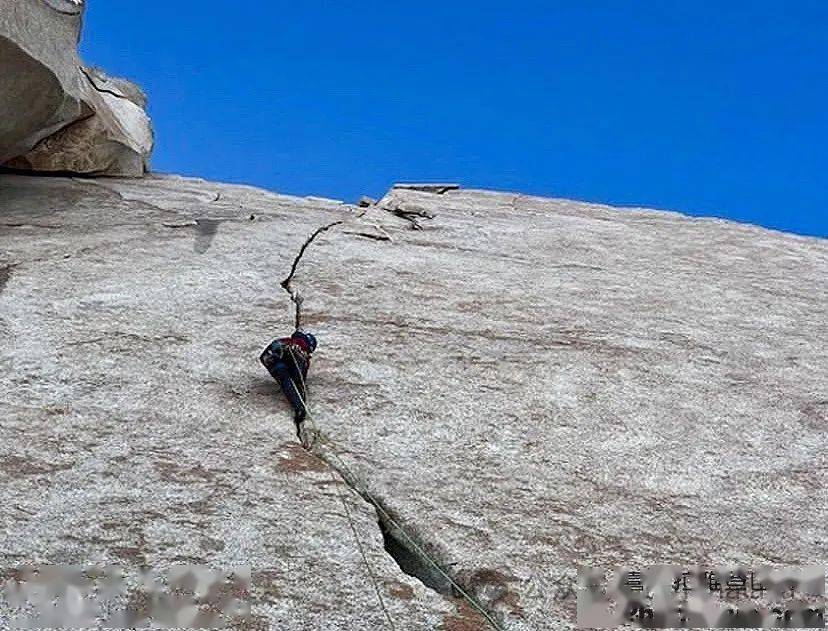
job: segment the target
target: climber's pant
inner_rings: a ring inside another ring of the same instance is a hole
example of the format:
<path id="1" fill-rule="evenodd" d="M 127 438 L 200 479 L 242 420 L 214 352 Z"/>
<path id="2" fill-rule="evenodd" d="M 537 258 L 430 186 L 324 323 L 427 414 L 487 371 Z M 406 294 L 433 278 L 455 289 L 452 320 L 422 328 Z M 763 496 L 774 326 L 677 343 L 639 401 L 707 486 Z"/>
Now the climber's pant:
<path id="1" fill-rule="evenodd" d="M 298 371 L 291 360 L 290 364 L 281 361 L 273 364 L 270 368 L 271 375 L 279 382 L 284 393 L 294 410 L 297 416 L 305 417 L 306 409 L 304 403 L 303 375 Z"/>

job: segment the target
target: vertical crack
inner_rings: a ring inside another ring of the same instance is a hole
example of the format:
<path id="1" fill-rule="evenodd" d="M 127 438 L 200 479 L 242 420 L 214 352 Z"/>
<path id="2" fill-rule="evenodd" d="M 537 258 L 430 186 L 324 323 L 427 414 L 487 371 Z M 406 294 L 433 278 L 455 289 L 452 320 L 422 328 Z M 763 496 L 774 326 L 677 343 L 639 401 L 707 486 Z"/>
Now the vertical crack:
<path id="1" fill-rule="evenodd" d="M 334 227 L 346 223 L 343 219 L 325 225 L 319 228 L 310 235 L 305 241 L 293 261 L 289 275 L 281 282 L 281 286 L 289 295 L 291 300 L 295 306 L 295 329 L 301 328 L 301 308 L 303 299 L 298 290 L 293 287 L 292 282 L 297 270 L 299 264 L 306 250 L 319 235 Z"/>
<path id="2" fill-rule="evenodd" d="M 435 547 L 412 534 L 400 525 L 400 521 L 385 504 L 376 498 L 333 450 L 331 441 L 315 428 L 318 440 L 306 448 L 308 452 L 337 473 L 351 490 L 374 508 L 378 519 L 378 526 L 383 537 L 385 551 L 389 554 L 404 573 L 417 579 L 424 585 L 442 596 L 463 600 L 481 614 L 494 630 L 503 631 L 501 615 L 483 603 L 473 595 L 476 590 L 474 585 L 467 583 L 451 569 L 450 564 L 438 558 L 433 551 Z M 328 455 L 318 446 L 322 443 L 327 443 L 331 448 Z"/>
<path id="3" fill-rule="evenodd" d="M 406 575 L 416 578 L 425 586 L 443 596 L 456 598 L 461 597 L 453 587 L 450 580 L 444 575 L 444 570 L 438 571 L 431 563 L 408 544 L 405 537 L 396 526 L 388 522 L 383 516 L 381 512 L 377 511 L 378 523 L 384 542 L 384 549 L 395 561 L 400 568 Z"/>
<path id="4" fill-rule="evenodd" d="M 451 583 L 440 574 L 434 570 L 432 566 L 405 545 L 404 539 L 396 533 L 394 527 L 383 520 L 381 515 L 378 511 L 378 524 L 383 538 L 385 551 L 393 558 L 399 567 L 406 575 L 416 578 L 428 588 L 444 596 L 453 596 Z"/>
<path id="5" fill-rule="evenodd" d="M 404 529 L 386 506 L 370 493 L 337 453 L 332 442 L 316 427 L 310 406 L 306 403 L 309 412 L 307 419 L 313 430 L 313 439 L 301 441 L 304 449 L 338 475 L 353 492 L 374 508 L 378 519 L 378 525 L 383 538 L 385 551 L 392 557 L 403 572 L 421 581 L 425 586 L 443 596 L 462 599 L 481 614 L 495 631 L 503 631 L 499 615 L 490 608 L 486 607 L 473 595 L 474 589 L 472 585 L 464 584 L 459 576 L 452 574 L 447 563 L 437 560 L 432 552 L 435 547 L 420 540 Z M 317 228 L 304 242 L 294 259 L 289 274 L 281 283 L 281 287 L 287 292 L 295 306 L 295 327 L 301 328 L 301 308 L 303 299 L 298 289 L 294 287 L 293 280 L 306 250 L 320 234 L 346 222 L 339 220 Z M 374 587 L 381 605 L 392 627 L 392 623 L 376 581 Z M 426 211 L 412 211 L 404 214 L 430 218 L 434 216 Z M 373 574 L 368 558 L 364 557 L 369 573 Z M 407 216 L 413 225 L 419 225 L 411 216 Z M 322 451 L 322 443 L 328 445 L 329 449 Z"/>

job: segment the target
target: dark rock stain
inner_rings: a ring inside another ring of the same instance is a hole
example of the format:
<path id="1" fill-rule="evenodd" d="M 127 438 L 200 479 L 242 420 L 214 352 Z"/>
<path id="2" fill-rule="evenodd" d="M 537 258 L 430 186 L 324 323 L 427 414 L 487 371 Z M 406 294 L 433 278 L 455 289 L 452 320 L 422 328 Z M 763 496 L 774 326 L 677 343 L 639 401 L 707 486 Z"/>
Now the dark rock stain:
<path id="1" fill-rule="evenodd" d="M 46 475 L 56 473 L 70 469 L 75 465 L 73 463 L 61 464 L 37 460 L 16 455 L 7 455 L 0 457 L 0 470 L 13 478 L 20 478 L 30 475 Z"/>
<path id="2" fill-rule="evenodd" d="M 0 268 L 0 293 L 1 295 L 6 286 L 10 278 L 12 271 L 12 266 L 4 266 Z"/>
<path id="3" fill-rule="evenodd" d="M 413 588 L 405 584 L 395 580 L 393 580 L 386 583 L 387 590 L 391 596 L 400 600 L 404 600 L 409 601 L 414 599 L 415 595 Z"/>
<path id="4" fill-rule="evenodd" d="M 203 254 L 209 251 L 222 220 L 201 218 L 196 220 L 198 235 L 195 242 L 194 251 L 199 254 Z"/>
<path id="5" fill-rule="evenodd" d="M 287 474 L 298 473 L 326 472 L 327 468 L 323 462 L 310 454 L 298 444 L 294 443 L 284 443 L 276 453 L 280 457 L 277 466 L 279 471 Z"/>
<path id="6" fill-rule="evenodd" d="M 445 617 L 442 628 L 446 631 L 488 631 L 491 627 L 486 619 L 470 605 L 460 599 L 455 601 L 457 609 L 456 613 Z"/>

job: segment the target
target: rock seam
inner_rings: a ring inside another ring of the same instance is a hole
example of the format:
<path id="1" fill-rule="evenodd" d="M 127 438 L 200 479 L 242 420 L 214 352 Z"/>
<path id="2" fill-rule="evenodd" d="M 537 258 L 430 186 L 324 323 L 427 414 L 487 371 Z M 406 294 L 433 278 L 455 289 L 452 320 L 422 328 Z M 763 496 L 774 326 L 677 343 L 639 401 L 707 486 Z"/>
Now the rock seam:
<path id="1" fill-rule="evenodd" d="M 497 619 L 497 613 L 488 610 L 469 593 L 473 590 L 470 586 L 461 586 L 457 576 L 452 576 L 447 569 L 447 565 L 434 559 L 424 548 L 434 548 L 418 541 L 394 519 L 387 508 L 367 490 L 367 485 L 361 484 L 358 478 L 332 448 L 330 453 L 336 458 L 337 464 L 316 445 L 317 439 L 334 445 L 315 425 L 310 407 L 306 405 L 308 420 L 312 425 L 315 440 L 309 443 L 303 440 L 301 445 L 306 452 L 338 475 L 351 491 L 374 508 L 382 533 L 384 524 L 386 532 L 402 534 L 406 541 L 402 541 L 398 536 L 392 535 L 422 566 L 431 566 L 448 581 L 457 594 L 479 612 L 496 631 L 505 631 Z M 302 299 L 298 290 L 293 287 L 292 282 L 302 258 L 307 249 L 319 235 L 336 226 L 345 223 L 344 219 L 320 226 L 305 240 L 293 261 L 289 275 L 281 282 L 281 286 L 288 294 L 296 307 L 296 328 L 300 328 Z M 393 627 L 393 623 L 385 607 L 381 594 L 377 588 L 377 594 L 382 607 Z M 425 586 L 439 594 L 439 590 L 416 577 Z M 363 557 L 373 579 L 373 572 L 363 552 Z M 418 215 L 432 219 L 433 215 Z M 399 561 L 389 554 L 399 566 Z"/>

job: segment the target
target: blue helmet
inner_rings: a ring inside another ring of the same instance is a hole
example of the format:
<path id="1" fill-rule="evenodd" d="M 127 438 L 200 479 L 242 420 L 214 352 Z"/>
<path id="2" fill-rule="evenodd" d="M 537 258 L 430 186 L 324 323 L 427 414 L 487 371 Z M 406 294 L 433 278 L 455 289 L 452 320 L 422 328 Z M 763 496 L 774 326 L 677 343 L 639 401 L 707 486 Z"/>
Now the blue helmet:
<path id="1" fill-rule="evenodd" d="M 311 353 L 315 351 L 317 347 L 317 340 L 315 336 L 309 333 L 305 332 L 301 330 L 297 330 L 293 333 L 292 338 L 297 339 L 301 339 L 306 342 L 308 348 Z"/>

